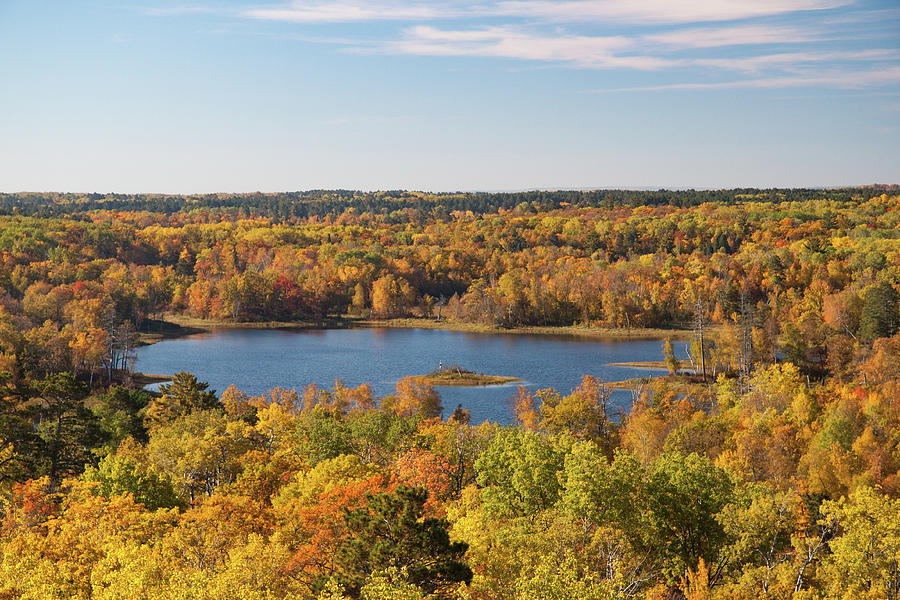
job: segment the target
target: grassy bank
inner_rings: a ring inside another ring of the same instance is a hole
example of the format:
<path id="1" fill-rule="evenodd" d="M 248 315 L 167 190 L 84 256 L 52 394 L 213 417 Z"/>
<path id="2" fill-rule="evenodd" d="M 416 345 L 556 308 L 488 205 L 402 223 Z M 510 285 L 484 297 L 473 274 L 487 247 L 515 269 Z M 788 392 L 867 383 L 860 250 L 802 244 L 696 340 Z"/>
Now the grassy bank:
<path id="1" fill-rule="evenodd" d="M 168 382 L 172 380 L 172 375 L 150 374 L 136 372 L 131 375 L 133 384 L 140 389 L 151 384 Z"/>
<path id="2" fill-rule="evenodd" d="M 609 366 L 624 367 L 644 369 L 655 369 L 668 370 L 668 366 L 665 361 L 660 360 L 658 361 L 633 361 L 608 363 Z M 676 370 L 684 370 L 690 368 L 690 364 L 684 361 L 680 361 Z"/>
<path id="3" fill-rule="evenodd" d="M 161 320 L 153 320 L 147 328 L 138 333 L 138 345 L 149 345 L 163 340 L 174 339 L 200 333 L 231 329 L 316 329 L 329 328 L 336 329 L 352 327 L 354 321 L 350 319 L 328 319 L 324 321 L 310 322 L 289 322 L 275 321 L 253 322 L 242 322 L 219 319 L 203 319 L 175 314 L 168 314 Z"/>
<path id="4" fill-rule="evenodd" d="M 563 335 L 605 340 L 661 340 L 670 337 L 674 339 L 688 339 L 691 334 L 689 330 L 651 328 L 633 329 L 619 329 L 583 326 L 526 326 L 507 328 L 483 324 L 421 318 L 400 318 L 383 320 L 357 320 L 358 326 L 379 327 L 437 329 L 478 333 L 499 333 L 537 335 Z"/>
<path id="5" fill-rule="evenodd" d="M 622 389 L 634 391 L 653 392 L 658 384 L 664 384 L 667 391 L 675 393 L 682 396 L 691 393 L 695 393 L 702 390 L 704 386 L 699 380 L 689 375 L 663 375 L 655 377 L 641 377 L 605 383 L 607 386 L 614 389 Z"/>
<path id="6" fill-rule="evenodd" d="M 615 341 L 624 340 L 687 339 L 691 332 L 687 330 L 648 328 L 640 329 L 617 329 L 582 326 L 528 326 L 505 328 L 482 324 L 424 318 L 366 319 L 351 317 L 334 317 L 319 321 L 290 321 L 241 322 L 218 319 L 202 319 L 172 314 L 159 321 L 152 321 L 148 331 L 140 332 L 139 339 L 140 344 L 150 344 L 167 339 L 173 339 L 197 333 L 236 328 L 261 329 L 298 329 L 389 328 L 413 328 L 495 334 L 499 333 L 510 334 L 567 336 L 589 339 Z"/>

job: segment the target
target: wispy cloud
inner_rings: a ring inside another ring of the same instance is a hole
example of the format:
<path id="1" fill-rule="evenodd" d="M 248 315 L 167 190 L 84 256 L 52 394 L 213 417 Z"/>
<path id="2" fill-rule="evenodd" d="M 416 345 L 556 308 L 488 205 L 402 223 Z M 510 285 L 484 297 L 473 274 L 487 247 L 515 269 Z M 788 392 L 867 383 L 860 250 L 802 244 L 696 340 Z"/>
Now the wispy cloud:
<path id="1" fill-rule="evenodd" d="M 406 29 L 401 40 L 388 42 L 376 47 L 374 51 L 427 56 L 458 56 L 503 58 L 564 63 L 581 68 L 652 70 L 681 67 L 702 67 L 751 73 L 774 68 L 789 70 L 813 63 L 844 61 L 861 62 L 900 61 L 900 52 L 888 49 L 875 49 L 860 51 L 835 51 L 771 53 L 748 56 L 704 58 L 677 56 L 658 51 L 647 42 L 661 43 L 659 34 L 642 37 L 612 36 L 580 36 L 563 34 L 549 35 L 534 34 L 515 27 L 491 27 L 468 30 L 444 30 L 429 26 L 417 26 Z M 701 47 L 711 47 L 714 39 L 723 45 L 733 27 L 719 30 L 703 30 L 708 37 Z M 680 37 L 673 39 L 665 38 L 664 46 L 686 42 Z M 743 37 L 737 36 L 747 45 L 755 34 L 744 32 Z"/>
<path id="2" fill-rule="evenodd" d="M 723 82 L 695 83 L 680 83 L 651 86 L 590 90 L 588 93 L 615 93 L 624 92 L 720 90 L 790 88 L 795 87 L 823 87 L 843 89 L 859 89 L 867 87 L 900 83 L 900 66 L 862 71 L 831 71 L 792 76 L 786 76 L 739 80 Z"/>
<path id="3" fill-rule="evenodd" d="M 298 23 L 334 23 L 385 20 L 407 21 L 412 20 L 430 20 L 458 16 L 462 14 L 449 3 L 387 2 L 366 2 L 354 1 L 320 2 L 295 1 L 289 4 L 275 7 L 245 10 L 243 14 L 248 17 L 263 20 L 284 21 Z"/>
<path id="4" fill-rule="evenodd" d="M 435 2 L 423 2 L 415 0 L 374 1 L 346 0 L 327 2 L 320 0 L 294 0 L 290 2 L 264 8 L 248 9 L 243 13 L 250 18 L 306 23 L 347 22 L 378 20 L 427 20 L 468 17 L 506 17 L 536 19 L 551 22 L 586 22 L 656 24 L 673 24 L 726 21 L 776 15 L 794 12 L 831 9 L 849 4 L 851 0 L 645 0 L 635 1 L 613 0 L 504 0 L 497 2 L 470 0 Z"/>
<path id="5" fill-rule="evenodd" d="M 691 63 L 698 66 L 713 67 L 721 69 L 755 73 L 771 68 L 780 68 L 786 70 L 797 69 L 812 63 L 861 62 L 871 62 L 900 61 L 900 52 L 886 49 L 874 49 L 863 51 L 844 51 L 766 54 L 757 56 L 736 58 L 693 59 Z"/>
<path id="6" fill-rule="evenodd" d="M 791 26 L 775 26 L 747 25 L 741 26 L 697 28 L 679 29 L 645 36 L 643 39 L 677 49 L 694 49 L 746 45 L 804 43 L 823 40 L 823 32 Z"/>
<path id="7" fill-rule="evenodd" d="M 601 37 L 564 35 L 550 36 L 535 35 L 512 27 L 497 27 L 469 30 L 443 30 L 428 26 L 417 26 L 406 30 L 403 40 L 386 43 L 382 48 L 393 53 L 438 56 L 470 56 L 510 58 L 526 60 L 565 62 L 584 67 L 604 68 L 657 69 L 672 65 L 673 61 L 652 56 L 628 55 L 620 53 L 635 46 L 635 41 L 626 37 L 613 36 Z"/>
<path id="8" fill-rule="evenodd" d="M 230 14 L 247 20 L 298 23 L 296 32 L 276 31 L 268 34 L 291 37 L 305 42 L 338 44 L 355 53 L 510 59 L 573 68 L 666 73 L 667 79 L 682 78 L 682 82 L 631 89 L 670 90 L 829 86 L 839 88 L 875 87 L 896 84 L 896 69 L 900 69 L 900 52 L 887 34 L 876 33 L 867 50 L 862 50 L 836 21 L 860 13 L 872 20 L 872 12 L 847 8 L 853 0 L 490 0 L 335 0 L 293 0 L 262 6 L 233 9 Z M 302 26 L 352 24 L 358 28 L 367 22 L 396 23 L 372 28 L 374 36 L 345 28 L 337 35 L 321 35 L 321 30 Z M 186 14 L 212 11 L 208 6 L 195 5 L 155 10 L 151 14 Z M 807 13 L 800 19 L 790 19 L 801 11 Z"/>
<path id="9" fill-rule="evenodd" d="M 610 23 L 669 24 L 726 21 L 776 15 L 794 12 L 830 9 L 850 4 L 849 0 L 651 0 L 632 1 L 612 0 L 576 0 L 563 2 L 548 0 L 507 0 L 496 5 L 497 13 L 512 16 L 538 17 L 552 21 L 564 21 L 568 22 L 589 20 Z"/>

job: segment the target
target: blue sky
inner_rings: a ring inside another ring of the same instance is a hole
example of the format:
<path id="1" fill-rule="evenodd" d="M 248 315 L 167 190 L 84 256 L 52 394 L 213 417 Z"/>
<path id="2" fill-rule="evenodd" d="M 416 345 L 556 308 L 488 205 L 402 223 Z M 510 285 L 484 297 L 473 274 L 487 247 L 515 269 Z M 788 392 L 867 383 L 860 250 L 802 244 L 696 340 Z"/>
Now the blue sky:
<path id="1" fill-rule="evenodd" d="M 900 183 L 900 2 L 865 0 L 472 0 L 278 1 L 0 0 L 0 191 L 158 192 L 273 191 L 321 188 L 455 190 L 624 187 L 643 188 L 813 186 Z"/>

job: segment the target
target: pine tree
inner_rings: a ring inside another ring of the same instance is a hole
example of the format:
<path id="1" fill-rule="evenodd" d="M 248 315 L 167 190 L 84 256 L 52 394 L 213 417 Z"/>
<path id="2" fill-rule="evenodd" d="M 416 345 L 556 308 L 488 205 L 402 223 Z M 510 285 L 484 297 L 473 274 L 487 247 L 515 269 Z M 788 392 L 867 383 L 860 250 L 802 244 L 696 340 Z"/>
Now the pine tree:
<path id="1" fill-rule="evenodd" d="M 900 324 L 900 312 L 898 312 L 898 295 L 895 289 L 889 283 L 883 282 L 866 290 L 863 299 L 863 306 L 860 318 L 859 338 L 864 341 L 871 342 L 882 337 L 889 337 L 898 331 Z"/>
<path id="2" fill-rule="evenodd" d="M 417 586 L 435 598 L 445 598 L 453 584 L 471 581 L 473 571 L 461 560 L 469 545 L 450 541 L 446 519 L 422 518 L 427 494 L 425 489 L 399 486 L 393 494 L 383 493 L 369 496 L 369 506 L 345 512 L 345 522 L 351 534 L 337 551 L 336 561 L 338 568 L 337 576 L 351 597 L 358 598 L 363 584 L 369 574 L 384 571 L 392 567 L 398 568 L 407 574 L 408 582 Z"/>

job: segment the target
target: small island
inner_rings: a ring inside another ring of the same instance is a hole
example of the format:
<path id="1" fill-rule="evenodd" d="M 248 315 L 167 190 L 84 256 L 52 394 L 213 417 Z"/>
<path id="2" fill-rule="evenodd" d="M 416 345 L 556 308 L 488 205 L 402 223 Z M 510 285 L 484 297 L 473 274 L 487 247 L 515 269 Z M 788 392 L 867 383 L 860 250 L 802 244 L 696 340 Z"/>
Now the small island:
<path id="1" fill-rule="evenodd" d="M 441 364 L 438 370 L 420 377 L 428 383 L 434 386 L 478 386 L 499 385 L 508 383 L 521 381 L 519 378 L 513 377 L 493 375 L 487 375 L 464 369 L 457 365 L 446 366 Z"/>

